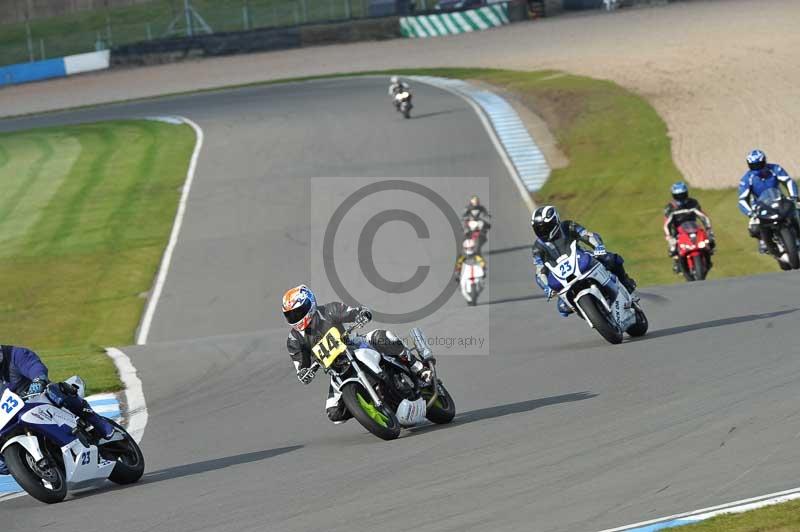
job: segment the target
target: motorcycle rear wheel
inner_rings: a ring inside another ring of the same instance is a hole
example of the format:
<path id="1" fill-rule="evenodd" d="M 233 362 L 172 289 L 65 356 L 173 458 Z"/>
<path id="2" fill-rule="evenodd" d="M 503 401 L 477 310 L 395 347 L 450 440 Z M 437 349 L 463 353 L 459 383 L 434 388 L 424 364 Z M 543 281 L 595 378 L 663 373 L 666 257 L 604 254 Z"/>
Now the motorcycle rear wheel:
<path id="1" fill-rule="evenodd" d="M 602 337 L 612 344 L 621 344 L 623 339 L 623 334 L 610 322 L 608 317 L 605 312 L 598 307 L 598 303 L 593 296 L 585 296 L 578 303 L 595 328 Z"/>
<path id="2" fill-rule="evenodd" d="M 647 318 L 643 311 L 639 307 L 637 303 L 634 308 L 636 316 L 636 323 L 630 327 L 627 331 L 628 334 L 633 337 L 639 337 L 644 336 L 647 332 L 649 327 L 649 323 Z"/>
<path id="3" fill-rule="evenodd" d="M 454 402 L 449 393 L 440 381 L 438 387 L 439 393 L 437 398 L 433 405 L 426 410 L 426 418 L 430 421 L 437 424 L 448 424 L 454 419 L 456 411 Z M 432 394 L 423 392 L 423 397 L 427 401 Z"/>
<path id="4" fill-rule="evenodd" d="M 109 419 L 108 421 L 124 434 L 125 438 L 124 441 L 110 442 L 100 447 L 101 456 L 110 460 L 112 459 L 117 462 L 108 479 L 113 482 L 121 485 L 132 484 L 140 480 L 144 473 L 145 465 L 143 454 L 135 440 L 117 423 Z"/>
<path id="5" fill-rule="evenodd" d="M 374 405 L 369 394 L 360 383 L 351 382 L 342 387 L 341 392 L 343 401 L 348 410 L 359 423 L 371 433 L 384 440 L 392 440 L 398 438 L 400 431 L 400 425 L 394 413 L 385 407 L 385 403 L 380 408 Z"/>
<path id="6" fill-rule="evenodd" d="M 64 471 L 57 465 L 52 465 L 45 471 L 49 474 L 47 479 L 34 471 L 34 459 L 23 446 L 15 443 L 8 447 L 3 454 L 5 460 L 9 470 L 14 478 L 26 492 L 36 499 L 47 504 L 53 504 L 63 501 L 67 494 L 67 485 Z M 44 481 L 49 482 L 52 487 L 48 488 L 44 485 Z"/>

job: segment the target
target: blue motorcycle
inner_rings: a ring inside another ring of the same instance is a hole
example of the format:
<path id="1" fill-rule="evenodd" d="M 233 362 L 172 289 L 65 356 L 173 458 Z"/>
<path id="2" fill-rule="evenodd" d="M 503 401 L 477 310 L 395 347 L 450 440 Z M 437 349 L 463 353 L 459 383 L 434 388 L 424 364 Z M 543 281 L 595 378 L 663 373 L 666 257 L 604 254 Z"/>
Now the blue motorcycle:
<path id="1" fill-rule="evenodd" d="M 118 484 L 130 484 L 138 481 L 144 473 L 144 458 L 136 441 L 118 423 L 108 420 L 116 429 L 110 438 L 97 440 L 85 421 L 65 409 L 56 407 L 45 394 L 21 397 L 5 387 L 0 385 L 0 451 L 13 477 L 26 492 L 40 501 L 50 504 L 62 501 L 69 491 L 97 486 L 108 480 Z M 80 377 L 72 377 L 65 382 L 73 386 L 82 398 L 86 387 Z"/>

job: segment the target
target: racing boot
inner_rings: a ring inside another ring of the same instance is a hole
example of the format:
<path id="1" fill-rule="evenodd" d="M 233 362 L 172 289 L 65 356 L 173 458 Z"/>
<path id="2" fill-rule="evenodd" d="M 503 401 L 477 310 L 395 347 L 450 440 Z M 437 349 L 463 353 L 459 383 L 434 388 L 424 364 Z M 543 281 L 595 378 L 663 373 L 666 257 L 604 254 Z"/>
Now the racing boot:
<path id="1" fill-rule="evenodd" d="M 569 315 L 574 312 L 560 297 L 557 301 L 557 309 L 560 316 L 565 318 L 570 316 Z"/>
<path id="2" fill-rule="evenodd" d="M 766 244 L 764 240 L 763 239 L 759 239 L 759 245 L 758 252 L 761 254 L 766 254 L 768 253 L 768 249 Z"/>
<path id="3" fill-rule="evenodd" d="M 88 403 L 78 395 L 75 389 L 71 386 L 65 383 L 52 383 L 47 386 L 46 392 L 48 399 L 56 406 L 60 408 L 65 408 L 73 414 L 87 423 L 92 427 L 94 436 L 98 439 L 108 439 L 113 435 L 115 428 L 108 420 L 94 412 Z"/>
<path id="4" fill-rule="evenodd" d="M 6 465 L 5 461 L 3 459 L 1 455 L 0 457 L 0 475 L 10 475 L 10 472 Z"/>

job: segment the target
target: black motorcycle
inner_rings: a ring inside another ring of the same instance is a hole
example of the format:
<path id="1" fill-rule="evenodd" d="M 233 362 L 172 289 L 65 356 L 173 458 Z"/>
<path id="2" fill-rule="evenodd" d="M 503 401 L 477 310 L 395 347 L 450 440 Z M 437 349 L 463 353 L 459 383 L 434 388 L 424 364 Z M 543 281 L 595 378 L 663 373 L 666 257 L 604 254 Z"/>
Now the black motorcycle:
<path id="1" fill-rule="evenodd" d="M 776 258 L 781 269 L 787 270 L 800 268 L 800 257 L 798 253 L 797 239 L 800 234 L 800 226 L 798 228 L 797 207 L 794 201 L 782 195 L 778 188 L 769 188 L 759 195 L 753 207 L 762 239 L 766 244 L 768 253 Z"/>

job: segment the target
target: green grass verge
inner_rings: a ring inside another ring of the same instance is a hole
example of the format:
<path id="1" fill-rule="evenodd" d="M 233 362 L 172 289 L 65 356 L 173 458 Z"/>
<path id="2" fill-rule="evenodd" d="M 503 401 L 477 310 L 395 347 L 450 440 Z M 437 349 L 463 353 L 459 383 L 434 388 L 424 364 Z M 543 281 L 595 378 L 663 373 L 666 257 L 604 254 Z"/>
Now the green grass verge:
<path id="1" fill-rule="evenodd" d="M 113 365 L 103 352 L 102 346 L 131 344 L 145 301 L 142 294 L 149 290 L 168 238 L 195 139 L 192 128 L 151 121 L 123 121 L 26 131 L 0 135 L 0 182 L 5 195 L 0 201 L 0 275 L 3 297 L 0 301 L 0 329 L 3 343 L 25 345 L 41 353 L 55 380 L 76 373 L 83 375 L 92 392 L 117 389 L 120 385 Z"/>
<path id="2" fill-rule="evenodd" d="M 670 139 L 665 124 L 653 107 L 641 97 L 612 82 L 553 72 L 524 72 L 476 69 L 432 69 L 413 73 L 481 80 L 511 91 L 545 120 L 570 162 L 566 168 L 555 170 L 544 187 L 535 197 L 538 203 L 551 203 L 557 206 L 564 216 L 574 219 L 603 236 L 609 248 L 622 254 L 632 275 L 643 285 L 684 282 L 683 277 L 673 274 L 663 235 L 663 210 L 670 197 L 669 188 L 672 183 L 683 178 L 672 160 Z M 747 219 L 738 211 L 736 189 L 706 190 L 692 187 L 691 191 L 712 219 L 718 244 L 710 279 L 780 270 L 773 258 L 758 255 L 756 242 L 747 235 Z"/>
<path id="3" fill-rule="evenodd" d="M 677 527 L 669 530 L 685 532 L 800 532 L 800 501 L 792 501 L 738 514 L 722 515 L 694 524 Z"/>

